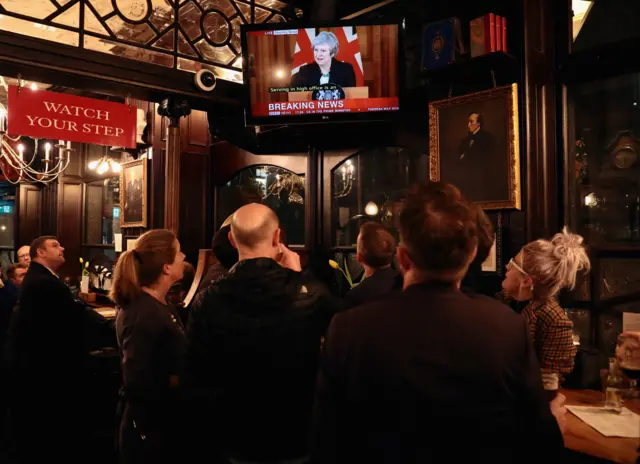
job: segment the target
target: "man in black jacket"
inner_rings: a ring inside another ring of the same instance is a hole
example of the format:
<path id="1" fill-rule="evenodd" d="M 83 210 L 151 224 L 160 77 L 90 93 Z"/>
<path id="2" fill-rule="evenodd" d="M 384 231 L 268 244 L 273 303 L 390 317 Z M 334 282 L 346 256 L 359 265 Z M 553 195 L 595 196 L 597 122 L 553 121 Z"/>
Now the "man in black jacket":
<path id="1" fill-rule="evenodd" d="M 86 425 L 82 419 L 83 382 L 86 378 L 84 368 L 89 351 L 93 348 L 89 342 L 98 340 L 88 334 L 99 334 L 101 320 L 99 316 L 75 301 L 69 289 L 55 273 L 65 261 L 63 248 L 55 237 L 45 236 L 34 240 L 30 248 L 31 263 L 22 284 L 17 305 L 12 317 L 9 331 L 8 358 L 14 392 L 11 399 L 12 415 L 20 462 L 35 462 L 37 454 L 46 451 L 48 456 L 62 458 L 69 462 L 77 462 Z"/>
<path id="2" fill-rule="evenodd" d="M 353 288 L 346 294 L 345 299 L 348 307 L 354 307 L 377 300 L 393 292 L 402 288 L 402 279 L 399 273 L 391 267 L 395 252 L 395 240 L 389 231 L 379 223 L 373 222 L 367 222 L 361 226 L 357 241 L 357 260 L 363 267 L 365 271 L 365 278 L 360 284 Z"/>
<path id="3" fill-rule="evenodd" d="M 323 463 L 424 463 L 475 462 L 509 463 L 554 461 L 563 450 L 562 433 L 545 397 L 536 359 L 529 340 L 527 325 L 521 317 L 496 301 L 483 296 L 469 297 L 460 291 L 461 280 L 474 257 L 477 245 L 477 221 L 465 199 L 444 194 L 438 183 L 420 187 L 406 198 L 399 216 L 400 244 L 396 256 L 404 275 L 404 291 L 395 299 L 388 299 L 341 313 L 332 320 L 323 349 L 314 410 L 317 461 Z M 560 396 L 552 405 L 562 425 L 565 412 Z"/>
<path id="4" fill-rule="evenodd" d="M 200 430 L 208 444 L 213 437 L 231 461 L 271 462 L 303 460 L 308 453 L 307 439 L 321 339 L 336 309 L 328 295 L 317 292 L 305 284 L 299 256 L 281 244 L 277 216 L 267 206 L 251 203 L 235 212 L 232 219 L 230 238 L 239 251 L 239 262 L 223 277 L 198 295 L 192 309 L 187 330 L 188 346 L 186 360 L 193 392 L 202 393 L 196 406 L 204 417 L 197 421 L 201 429 L 209 424 L 216 430 Z M 213 392 L 215 399 L 207 398 L 207 392 Z M 213 409 L 207 407 L 207 402 L 213 402 Z"/>

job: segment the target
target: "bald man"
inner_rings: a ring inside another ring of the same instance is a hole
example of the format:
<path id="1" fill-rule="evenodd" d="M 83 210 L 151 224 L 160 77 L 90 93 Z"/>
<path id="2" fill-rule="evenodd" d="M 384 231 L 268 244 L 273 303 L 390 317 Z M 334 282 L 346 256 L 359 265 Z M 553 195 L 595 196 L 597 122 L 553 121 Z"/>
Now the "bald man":
<path id="1" fill-rule="evenodd" d="M 24 264 L 28 266 L 31 262 L 30 251 L 30 246 L 25 245 L 18 249 L 17 253 L 18 263 L 20 264 Z"/>
<path id="2" fill-rule="evenodd" d="M 235 212 L 230 222 L 229 240 L 238 251 L 239 260 L 226 275 L 199 294 L 191 311 L 188 327 L 187 369 L 196 391 L 215 392 L 206 408 L 198 406 L 201 421 L 196 419 L 197 424 L 210 424 L 213 429 L 200 428 L 204 437 L 217 436 L 216 441 L 226 448 L 222 450 L 230 462 L 303 462 L 307 455 L 307 425 L 310 419 L 321 338 L 337 308 L 329 294 L 306 290 L 299 256 L 281 243 L 278 219 L 271 209 L 261 204 L 249 204 Z"/>

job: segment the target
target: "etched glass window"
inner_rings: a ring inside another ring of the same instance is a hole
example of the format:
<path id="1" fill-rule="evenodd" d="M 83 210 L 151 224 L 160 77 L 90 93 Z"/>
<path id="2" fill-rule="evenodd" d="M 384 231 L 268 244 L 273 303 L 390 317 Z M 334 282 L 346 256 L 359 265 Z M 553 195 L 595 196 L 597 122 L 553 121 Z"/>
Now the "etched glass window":
<path id="1" fill-rule="evenodd" d="M 209 68 L 220 78 L 242 83 L 242 70 L 240 28 L 242 24 L 287 21 L 290 10 L 286 2 L 273 0 L 31 0 L 0 0 L 0 29 L 14 33 L 172 68 L 193 72 L 203 68 Z"/>

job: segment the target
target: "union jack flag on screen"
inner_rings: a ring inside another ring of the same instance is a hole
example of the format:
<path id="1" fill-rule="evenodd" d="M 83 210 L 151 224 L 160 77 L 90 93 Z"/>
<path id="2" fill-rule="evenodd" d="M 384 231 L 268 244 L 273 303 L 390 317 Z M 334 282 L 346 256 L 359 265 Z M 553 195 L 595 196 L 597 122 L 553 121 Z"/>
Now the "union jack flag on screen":
<path id="1" fill-rule="evenodd" d="M 361 54 L 357 31 L 354 26 L 346 26 L 331 29 L 338 39 L 339 49 L 336 59 L 351 64 L 354 70 L 356 78 L 356 86 L 364 86 L 364 74 Z M 318 32 L 314 29 L 303 29 L 298 32 L 293 60 L 291 74 L 294 75 L 299 71 L 300 67 L 314 61 L 314 52 L 311 44 Z"/>

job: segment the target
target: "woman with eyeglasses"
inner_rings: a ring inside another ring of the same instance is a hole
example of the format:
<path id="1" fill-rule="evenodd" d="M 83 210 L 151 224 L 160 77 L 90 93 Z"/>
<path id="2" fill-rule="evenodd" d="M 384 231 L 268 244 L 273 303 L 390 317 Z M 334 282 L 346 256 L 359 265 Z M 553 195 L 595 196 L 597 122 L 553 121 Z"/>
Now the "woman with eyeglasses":
<path id="1" fill-rule="evenodd" d="M 525 245 L 515 258 L 508 263 L 506 275 L 502 285 L 506 296 L 520 302 L 527 302 L 522 314 L 529 324 L 531 337 L 540 365 L 544 386 L 552 399 L 559 387 L 561 375 L 570 373 L 573 369 L 576 350 L 573 342 L 572 323 L 555 298 L 562 288 L 574 289 L 576 281 L 578 271 L 589 272 L 590 262 L 581 236 L 570 233 L 565 227 L 562 232 L 556 235 L 550 240 L 536 240 Z"/>

